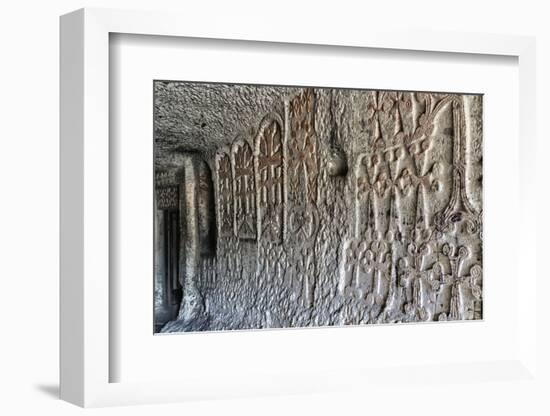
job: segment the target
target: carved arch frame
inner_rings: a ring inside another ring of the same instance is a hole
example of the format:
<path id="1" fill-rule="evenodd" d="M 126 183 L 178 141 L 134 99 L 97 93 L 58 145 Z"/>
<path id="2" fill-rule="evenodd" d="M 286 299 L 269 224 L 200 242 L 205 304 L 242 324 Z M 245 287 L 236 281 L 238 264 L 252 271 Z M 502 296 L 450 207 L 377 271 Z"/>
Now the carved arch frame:
<path id="1" fill-rule="evenodd" d="M 283 117 L 276 112 L 271 112 L 262 118 L 259 124 L 259 127 L 254 139 L 254 152 L 256 177 L 256 200 L 258 240 L 259 240 L 263 229 L 262 222 L 262 211 L 260 190 L 261 174 L 260 162 L 261 154 L 261 141 L 267 129 L 274 125 L 278 126 L 280 134 L 281 168 L 281 221 L 279 227 L 280 239 L 274 243 L 281 243 L 285 238 L 287 232 L 286 228 L 287 220 L 287 162 L 288 158 L 287 153 L 287 130 Z"/>

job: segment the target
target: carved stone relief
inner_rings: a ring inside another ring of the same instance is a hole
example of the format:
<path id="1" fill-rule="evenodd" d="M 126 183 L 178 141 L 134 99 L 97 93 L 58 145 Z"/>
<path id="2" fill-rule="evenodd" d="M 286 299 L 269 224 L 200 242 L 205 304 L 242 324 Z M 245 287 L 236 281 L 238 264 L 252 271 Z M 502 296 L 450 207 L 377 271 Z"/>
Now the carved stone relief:
<path id="1" fill-rule="evenodd" d="M 157 205 L 158 209 L 173 209 L 179 207 L 179 187 L 176 185 L 167 186 L 157 187 L 156 191 L 157 195 L 156 194 Z"/>
<path id="2" fill-rule="evenodd" d="M 258 217 L 260 233 L 259 238 L 271 242 L 278 243 L 282 241 L 284 226 L 283 210 L 284 200 L 284 167 L 283 122 L 279 115 L 270 115 L 262 121 L 256 142 L 257 174 L 257 183 Z"/>
<path id="3" fill-rule="evenodd" d="M 234 214 L 235 234 L 241 239 L 256 239 L 256 233 L 257 223 L 255 180 L 254 158 L 252 148 L 248 142 L 239 140 L 235 142 L 232 152 L 234 176 L 233 192 L 234 204 Z"/>
<path id="4" fill-rule="evenodd" d="M 183 300 L 179 318 L 163 326 L 163 331 L 278 328 L 285 327 L 482 319 L 483 308 L 482 243 L 482 96 L 453 94 L 281 87 L 279 97 L 257 86 L 235 86 L 235 108 L 213 108 L 209 111 L 238 111 L 240 94 L 270 97 L 271 109 L 243 120 L 238 131 L 223 132 L 219 137 L 234 136 L 212 143 L 212 149 L 201 155 L 208 163 L 198 169 L 197 210 L 207 213 L 205 218 L 198 217 L 197 227 L 202 255 L 193 271 L 201 306 L 188 314 Z M 157 205 L 174 199 L 173 191 L 157 192 Z M 185 91 L 187 83 L 177 83 Z"/>
<path id="5" fill-rule="evenodd" d="M 218 231 L 220 237 L 230 237 L 234 232 L 233 219 L 234 221 L 233 210 L 233 180 L 231 162 L 230 156 L 227 154 L 223 154 L 219 156 L 217 163 L 218 191 L 218 213 L 219 217 L 218 224 L 219 224 Z"/>

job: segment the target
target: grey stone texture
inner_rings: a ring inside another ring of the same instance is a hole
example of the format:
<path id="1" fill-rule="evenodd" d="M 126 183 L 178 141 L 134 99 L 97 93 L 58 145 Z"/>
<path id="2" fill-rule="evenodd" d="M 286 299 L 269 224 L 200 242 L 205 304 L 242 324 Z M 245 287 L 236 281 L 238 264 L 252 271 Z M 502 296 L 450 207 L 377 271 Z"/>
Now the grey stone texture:
<path id="1" fill-rule="evenodd" d="M 179 276 L 183 296 L 177 315 L 165 309 L 165 268 L 162 264 L 162 232 L 155 233 L 155 319 L 164 332 L 275 328 L 482 319 L 482 97 L 478 95 L 318 88 L 277 87 L 157 81 L 155 85 L 155 169 L 157 190 L 167 185 L 179 186 L 180 241 Z M 156 229 L 162 226 L 163 212 L 157 205 L 155 213 Z"/>

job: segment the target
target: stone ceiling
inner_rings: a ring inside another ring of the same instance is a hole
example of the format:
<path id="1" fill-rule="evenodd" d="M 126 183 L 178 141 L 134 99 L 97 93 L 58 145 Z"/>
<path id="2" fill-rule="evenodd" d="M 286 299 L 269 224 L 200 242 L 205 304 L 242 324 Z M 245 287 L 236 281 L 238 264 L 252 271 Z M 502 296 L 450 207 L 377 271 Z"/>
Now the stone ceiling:
<path id="1" fill-rule="evenodd" d="M 296 90 L 295 88 L 264 86 L 203 83 L 171 81 L 154 81 L 155 103 L 155 118 L 154 122 L 156 151 L 155 163 L 157 167 L 169 167 L 183 152 L 201 152 L 207 158 L 213 154 L 219 146 L 230 144 L 237 135 L 244 132 L 253 133 L 262 117 L 274 110 L 282 114 L 285 96 L 293 94 Z"/>

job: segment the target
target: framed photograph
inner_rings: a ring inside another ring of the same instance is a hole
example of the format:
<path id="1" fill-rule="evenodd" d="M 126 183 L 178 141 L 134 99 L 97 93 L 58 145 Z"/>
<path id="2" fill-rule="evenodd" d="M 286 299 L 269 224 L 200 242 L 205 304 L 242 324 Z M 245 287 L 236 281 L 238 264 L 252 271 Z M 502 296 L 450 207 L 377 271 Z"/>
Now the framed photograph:
<path id="1" fill-rule="evenodd" d="M 482 95 L 239 84 L 223 84 L 154 80 L 155 246 L 155 332 L 211 331 L 482 319 Z"/>
<path id="2" fill-rule="evenodd" d="M 538 388 L 536 306 L 536 192 L 530 178 L 535 168 L 535 41 L 528 37 L 463 33 L 437 33 L 374 27 L 328 34 L 314 24 L 282 31 L 270 23 L 246 26 L 236 35 L 230 23 L 208 27 L 174 14 L 85 9 L 61 17 L 61 398 L 84 407 L 284 394 L 355 391 L 382 397 L 390 384 L 394 393 L 405 395 L 416 389 L 443 390 L 429 400 L 445 405 L 444 383 L 459 383 L 452 388 L 498 396 L 498 383 Z"/>

